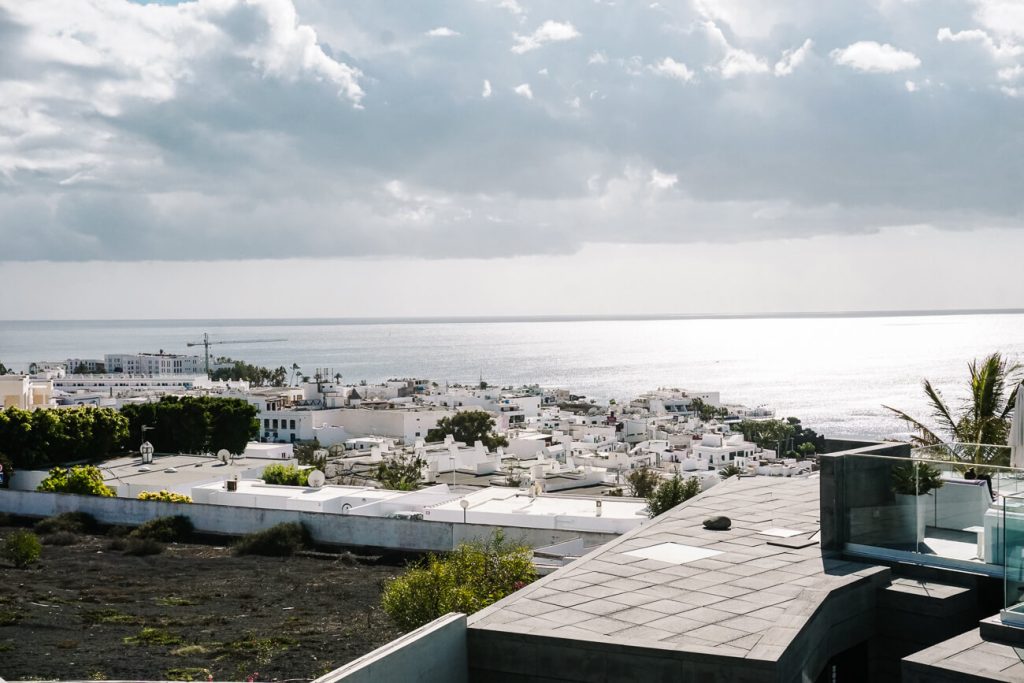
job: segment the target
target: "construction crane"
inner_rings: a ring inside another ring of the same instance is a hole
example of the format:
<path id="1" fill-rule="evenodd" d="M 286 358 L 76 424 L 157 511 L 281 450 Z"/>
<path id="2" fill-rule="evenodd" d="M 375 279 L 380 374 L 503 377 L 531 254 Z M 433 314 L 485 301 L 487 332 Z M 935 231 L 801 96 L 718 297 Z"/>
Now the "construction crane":
<path id="1" fill-rule="evenodd" d="M 208 333 L 204 333 L 202 341 L 185 343 L 187 347 L 203 346 L 205 351 L 205 369 L 208 376 L 210 375 L 210 346 L 220 344 L 239 344 L 252 343 L 275 342 L 282 342 L 286 339 L 256 339 L 238 340 L 210 341 Z"/>

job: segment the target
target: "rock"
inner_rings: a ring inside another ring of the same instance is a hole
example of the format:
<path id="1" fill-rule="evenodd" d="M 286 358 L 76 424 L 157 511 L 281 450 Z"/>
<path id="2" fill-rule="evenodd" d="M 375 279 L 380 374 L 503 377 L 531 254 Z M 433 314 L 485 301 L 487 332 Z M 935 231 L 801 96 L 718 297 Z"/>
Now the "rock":
<path id="1" fill-rule="evenodd" d="M 712 530 L 729 530 L 731 526 L 731 519 L 725 516 L 714 516 L 704 520 L 703 525 L 705 529 Z"/>

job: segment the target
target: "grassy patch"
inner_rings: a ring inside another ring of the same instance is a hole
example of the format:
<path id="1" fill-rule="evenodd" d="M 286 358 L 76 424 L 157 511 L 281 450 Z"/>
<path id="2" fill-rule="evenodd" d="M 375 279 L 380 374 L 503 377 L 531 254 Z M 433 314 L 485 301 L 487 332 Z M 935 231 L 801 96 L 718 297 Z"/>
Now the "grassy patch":
<path id="1" fill-rule="evenodd" d="M 8 640 L 6 641 L 0 642 L 0 653 L 2 653 L 14 651 L 15 647 L 13 641 Z"/>
<path id="2" fill-rule="evenodd" d="M 205 681 L 212 675 L 209 669 L 198 667 L 181 667 L 168 669 L 166 673 L 166 680 L 171 681 Z"/>
<path id="3" fill-rule="evenodd" d="M 165 606 L 192 606 L 198 604 L 197 601 L 177 596 L 169 596 L 156 599 L 157 604 Z"/>
<path id="4" fill-rule="evenodd" d="M 210 653 L 209 648 L 203 645 L 197 645 L 188 645 L 177 648 L 171 651 L 170 654 L 176 656 L 195 656 L 206 655 Z"/>
<path id="5" fill-rule="evenodd" d="M 133 625 L 142 623 L 141 618 L 131 615 L 122 613 L 111 609 L 105 610 L 87 611 L 82 614 L 82 618 L 83 622 L 89 625 L 102 624 L 112 624 Z"/>
<path id="6" fill-rule="evenodd" d="M 20 620 L 22 616 L 20 612 L 9 610 L 0 610 L 0 626 L 7 626 L 15 624 Z"/>
<path id="7" fill-rule="evenodd" d="M 125 637 L 122 641 L 128 645 L 161 646 L 179 645 L 182 641 L 180 637 L 162 629 L 146 627 L 142 629 L 137 635 Z"/>
<path id="8" fill-rule="evenodd" d="M 250 633 L 244 637 L 224 644 L 218 649 L 220 657 L 230 657 L 236 659 L 241 659 L 261 665 L 269 663 L 274 656 L 287 651 L 299 644 L 297 640 L 275 636 L 262 638 Z"/>

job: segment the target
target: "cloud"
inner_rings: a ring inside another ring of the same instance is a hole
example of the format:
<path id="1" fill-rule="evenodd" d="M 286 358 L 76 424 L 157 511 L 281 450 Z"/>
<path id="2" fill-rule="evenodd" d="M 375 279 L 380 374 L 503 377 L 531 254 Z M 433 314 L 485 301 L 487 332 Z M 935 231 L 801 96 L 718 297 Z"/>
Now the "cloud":
<path id="1" fill-rule="evenodd" d="M 943 27 L 938 30 L 936 39 L 940 42 L 969 43 L 975 43 L 979 44 L 996 59 L 1010 58 L 1024 54 L 1024 47 L 1010 41 L 995 41 L 986 31 L 979 29 L 962 30 L 954 33 L 949 27 Z"/>
<path id="2" fill-rule="evenodd" d="M 515 43 L 511 49 L 515 54 L 521 54 L 538 49 L 544 45 L 553 42 L 562 42 L 578 38 L 580 34 L 571 23 L 547 20 L 532 33 L 526 36 L 517 34 L 514 37 Z"/>
<path id="3" fill-rule="evenodd" d="M 669 57 L 665 57 L 660 62 L 648 66 L 648 69 L 657 75 L 678 80 L 685 82 L 691 82 L 695 77 L 694 72 L 683 63 L 676 61 Z"/>
<path id="4" fill-rule="evenodd" d="M 731 79 L 741 75 L 765 73 L 769 71 L 769 67 L 765 61 L 752 53 L 732 46 L 721 29 L 712 21 L 705 21 L 702 26 L 712 44 L 724 51 L 724 55 L 717 65 L 705 67 L 707 71 L 717 71 L 724 79 Z"/>
<path id="5" fill-rule="evenodd" d="M 652 169 L 649 183 L 652 188 L 661 190 L 670 188 L 676 185 L 678 181 L 678 175 L 662 173 L 656 169 Z"/>
<path id="6" fill-rule="evenodd" d="M 785 50 L 780 59 L 774 66 L 774 74 L 777 76 L 787 76 L 792 74 L 796 68 L 802 64 L 813 47 L 813 41 L 808 38 L 799 48 Z"/>
<path id="7" fill-rule="evenodd" d="M 892 73 L 915 69 L 920 66 L 921 61 L 917 56 L 910 52 L 898 49 L 889 44 L 880 44 L 874 41 L 860 41 L 850 45 L 846 48 L 833 50 L 830 55 L 835 63 L 868 73 Z"/>
<path id="8" fill-rule="evenodd" d="M 906 90 L 911 93 L 917 92 L 919 90 L 919 86 L 915 82 L 910 80 L 906 80 L 904 85 Z"/>
<path id="9" fill-rule="evenodd" d="M 430 37 L 456 37 L 462 35 L 459 32 L 447 27 L 442 26 L 429 30 L 424 34 Z"/>
<path id="10" fill-rule="evenodd" d="M 591 65 L 604 65 L 608 63 L 608 59 L 604 53 L 599 51 L 594 51 L 588 58 L 587 63 Z"/>
<path id="11" fill-rule="evenodd" d="M 514 15 L 519 16 L 524 15 L 525 11 L 519 3 L 515 0 L 498 0 L 498 7 L 505 9 Z"/>
<path id="12" fill-rule="evenodd" d="M 316 0 L 197 0 L 177 4 L 115 0 L 0 2 L 0 259 L 171 260 L 310 257 L 488 258 L 532 254 L 567 254 L 594 242 L 643 243 L 741 242 L 875 231 L 891 225 L 922 224 L 965 230 L 981 226 L 1021 228 L 1022 199 L 1013 183 L 1024 148 L 1019 132 L 1024 59 L 990 56 L 982 37 L 937 40 L 940 25 L 984 33 L 1002 48 L 1020 43 L 1010 24 L 998 32 L 977 1 L 959 8 L 918 2 L 850 3 L 707 1 L 709 15 L 683 3 L 652 12 L 645 3 L 574 5 L 570 40 L 523 53 L 510 52 L 512 32 L 532 35 L 544 23 L 501 8 L 497 0 L 455 0 L 394 13 L 376 3 L 329 3 Z M 865 35 L 926 65 L 881 82 L 853 68 L 823 68 L 814 54 L 838 61 Z M 424 30 L 457 26 L 463 38 L 424 37 Z"/>

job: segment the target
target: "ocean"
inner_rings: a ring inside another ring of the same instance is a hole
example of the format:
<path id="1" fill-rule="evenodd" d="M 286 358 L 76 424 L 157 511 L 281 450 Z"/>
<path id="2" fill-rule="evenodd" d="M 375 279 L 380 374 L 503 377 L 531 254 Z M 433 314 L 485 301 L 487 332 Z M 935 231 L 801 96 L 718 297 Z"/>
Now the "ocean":
<path id="1" fill-rule="evenodd" d="M 307 375 L 322 367 L 353 382 L 412 376 L 452 382 L 477 382 L 480 377 L 492 384 L 533 384 L 571 388 L 590 397 L 624 399 L 651 388 L 670 387 L 720 391 L 723 402 L 774 407 L 779 417 L 794 416 L 828 436 L 906 437 L 906 426 L 882 409 L 884 403 L 925 418 L 930 414 L 919 386 L 926 376 L 954 402 L 963 398 L 968 362 L 997 350 L 1024 362 L 1024 313 L 990 314 L 689 319 L 561 319 L 416 321 L 286 320 L 0 321 L 0 362 L 20 370 L 33 361 L 102 357 L 104 353 L 147 352 L 203 353 L 201 347 L 186 348 L 186 342 L 199 340 L 206 331 L 214 341 L 282 338 L 286 341 L 216 345 L 210 353 L 273 367 L 298 363 Z"/>

